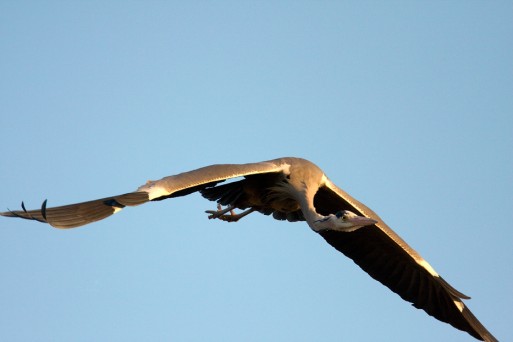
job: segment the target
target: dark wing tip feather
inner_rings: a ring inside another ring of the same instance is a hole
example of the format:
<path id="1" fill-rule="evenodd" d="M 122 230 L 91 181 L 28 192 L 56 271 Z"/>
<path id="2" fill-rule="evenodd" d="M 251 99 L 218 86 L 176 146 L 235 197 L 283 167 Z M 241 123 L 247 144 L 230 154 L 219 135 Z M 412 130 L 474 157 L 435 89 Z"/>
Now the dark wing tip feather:
<path id="1" fill-rule="evenodd" d="M 45 213 L 41 212 L 41 216 L 40 218 L 39 215 L 33 216 L 40 211 L 38 210 L 28 211 L 25 206 L 23 200 L 21 203 L 22 211 L 13 211 L 9 209 L 6 209 L 9 211 L 5 212 L 0 212 L 0 216 L 11 217 L 19 218 L 24 219 L 33 220 L 44 223 L 48 223 L 46 219 Z M 45 200 L 42 205 L 42 210 L 46 211 L 46 204 L 47 200 Z"/>
<path id="2" fill-rule="evenodd" d="M 45 199 L 42 204 L 41 211 L 41 213 L 45 221 L 47 221 L 46 213 L 47 199 Z"/>
<path id="3" fill-rule="evenodd" d="M 442 286 L 452 295 L 461 299 L 467 300 L 471 299 L 471 297 L 466 295 L 461 292 L 457 290 L 446 281 L 440 276 L 438 276 L 438 279 Z"/>

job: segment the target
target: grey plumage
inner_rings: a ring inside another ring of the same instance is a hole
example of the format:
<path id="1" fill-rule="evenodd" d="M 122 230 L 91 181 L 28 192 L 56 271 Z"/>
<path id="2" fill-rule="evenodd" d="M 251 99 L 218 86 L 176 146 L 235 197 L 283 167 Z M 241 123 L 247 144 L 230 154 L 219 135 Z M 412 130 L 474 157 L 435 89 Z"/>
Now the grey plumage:
<path id="1" fill-rule="evenodd" d="M 22 210 L 2 212 L 2 216 L 23 218 L 47 223 L 58 228 L 73 228 L 103 219 L 128 206 L 136 206 L 147 202 L 182 196 L 199 191 L 202 196 L 228 208 L 210 212 L 210 217 L 230 221 L 235 221 L 254 211 L 269 215 L 279 220 L 304 221 L 329 244 L 352 260 L 367 273 L 417 308 L 422 309 L 432 316 L 470 334 L 481 341 L 497 341 L 461 301 L 469 298 L 449 285 L 424 259 L 391 229 L 373 211 L 338 187 L 314 164 L 306 160 L 297 158 L 282 158 L 258 163 L 214 165 L 148 182 L 133 192 L 80 203 L 50 208 L 46 208 L 46 200 L 40 210 L 26 210 L 22 202 Z M 240 214 L 230 214 L 233 209 L 247 210 Z M 219 184 L 233 178 L 242 178 L 231 183 Z"/>

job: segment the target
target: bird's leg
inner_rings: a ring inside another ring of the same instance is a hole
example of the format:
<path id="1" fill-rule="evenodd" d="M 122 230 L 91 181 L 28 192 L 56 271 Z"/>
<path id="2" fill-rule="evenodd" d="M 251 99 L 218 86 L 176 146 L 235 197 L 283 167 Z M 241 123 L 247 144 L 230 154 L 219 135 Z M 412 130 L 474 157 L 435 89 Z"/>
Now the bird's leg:
<path id="1" fill-rule="evenodd" d="M 234 210 L 236 207 L 232 205 L 231 205 L 224 209 L 223 210 L 220 204 L 218 204 L 218 209 L 217 211 L 207 210 L 206 213 L 211 214 L 207 217 L 210 219 L 214 219 L 216 218 L 229 222 L 236 222 L 240 219 L 254 211 L 255 209 L 251 208 L 239 214 L 235 214 Z M 231 215 L 226 215 L 229 211 Z"/>

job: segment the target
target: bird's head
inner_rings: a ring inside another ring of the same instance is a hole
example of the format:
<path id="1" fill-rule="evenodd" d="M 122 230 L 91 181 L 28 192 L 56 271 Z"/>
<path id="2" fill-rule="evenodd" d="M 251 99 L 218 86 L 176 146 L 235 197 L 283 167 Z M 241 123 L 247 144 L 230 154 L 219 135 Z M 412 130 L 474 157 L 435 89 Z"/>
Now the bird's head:
<path id="1" fill-rule="evenodd" d="M 335 230 L 339 231 L 350 232 L 358 229 L 362 227 L 371 225 L 377 223 L 378 221 L 364 216 L 360 216 L 348 210 L 343 210 L 338 212 L 334 215 L 332 214 L 328 216 L 324 219 L 316 221 L 316 225 L 319 230 Z"/>

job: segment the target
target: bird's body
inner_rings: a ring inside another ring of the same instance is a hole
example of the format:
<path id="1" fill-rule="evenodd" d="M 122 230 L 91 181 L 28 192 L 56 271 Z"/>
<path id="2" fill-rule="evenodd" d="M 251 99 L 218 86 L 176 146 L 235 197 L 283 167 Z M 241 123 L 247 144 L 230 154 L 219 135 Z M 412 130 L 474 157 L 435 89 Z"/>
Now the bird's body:
<path id="1" fill-rule="evenodd" d="M 414 305 L 440 320 L 468 333 L 478 339 L 486 341 L 497 341 L 461 301 L 468 298 L 448 284 L 424 259 L 393 231 L 371 210 L 331 182 L 319 167 L 307 160 L 296 158 L 281 158 L 258 163 L 213 165 L 171 176 L 155 181 L 149 181 L 134 192 L 81 203 L 46 209 L 46 200 L 41 209 L 27 211 L 22 203 L 23 210 L 4 212 L 0 215 L 35 220 L 48 223 L 57 228 L 73 228 L 105 218 L 127 206 L 134 206 L 147 202 L 182 196 L 198 191 L 206 198 L 227 208 L 209 212 L 209 217 L 230 221 L 236 221 L 254 211 L 282 220 L 295 221 L 306 221 L 312 230 L 320 235 L 332 246 L 350 258 L 371 276 Z M 226 180 L 241 177 L 240 180 L 218 185 Z M 233 213 L 235 209 L 245 210 L 239 214 Z"/>

